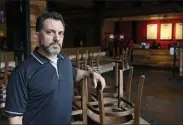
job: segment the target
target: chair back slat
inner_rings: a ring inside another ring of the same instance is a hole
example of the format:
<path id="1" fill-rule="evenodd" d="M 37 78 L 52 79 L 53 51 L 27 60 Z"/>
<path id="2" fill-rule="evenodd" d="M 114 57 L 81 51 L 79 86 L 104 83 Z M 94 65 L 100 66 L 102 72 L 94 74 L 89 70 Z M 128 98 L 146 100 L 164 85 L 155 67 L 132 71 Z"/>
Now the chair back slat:
<path id="1" fill-rule="evenodd" d="M 145 76 L 143 75 L 141 75 L 138 81 L 137 93 L 136 96 L 135 108 L 134 119 L 134 123 L 135 125 L 139 125 L 140 121 L 140 112 L 141 106 L 142 94 L 145 78 Z"/>
<path id="2" fill-rule="evenodd" d="M 87 83 L 87 79 L 83 79 L 82 82 L 82 112 L 83 124 L 87 124 L 87 107 L 88 99 L 88 95 L 87 92 L 88 94 L 87 89 L 88 91 Z"/>
<path id="3" fill-rule="evenodd" d="M 129 73 L 127 82 L 126 87 L 126 91 L 127 95 L 126 93 L 126 98 L 129 102 L 130 101 L 131 91 L 131 86 L 133 74 L 133 67 L 130 67 L 129 69 Z"/>
<path id="4" fill-rule="evenodd" d="M 134 124 L 135 125 L 139 125 L 140 123 L 140 111 L 141 107 L 142 93 L 144 84 L 145 76 L 143 75 L 141 75 L 138 80 L 138 84 L 136 98 L 135 107 L 134 109 L 133 103 L 122 97 L 120 99 L 122 105 L 122 102 L 124 102 L 126 103 L 128 108 L 124 108 L 118 107 L 117 106 L 116 111 L 114 107 L 110 107 L 115 110 L 110 111 L 108 109 L 106 113 L 105 111 L 104 104 L 103 92 L 98 88 L 101 88 L 97 86 L 98 89 L 97 90 L 98 103 L 99 109 L 98 113 L 100 118 L 100 124 L 103 125 L 104 123 L 107 124 L 105 120 L 106 119 L 110 117 L 122 117 L 120 118 L 116 118 L 119 119 L 128 118 L 124 116 L 133 115 L 134 113 L 134 118 L 132 117 L 131 121 L 125 120 L 126 123 Z M 105 104 L 109 103 L 108 104 L 112 102 L 106 100 L 105 103 Z M 120 74 L 124 71 L 120 70 Z M 113 121 L 114 123 L 116 122 L 114 121 Z"/>
<path id="5" fill-rule="evenodd" d="M 4 56 L 5 64 L 5 66 L 4 70 L 5 68 L 4 75 L 4 84 L 7 85 L 8 83 L 8 71 L 9 63 L 7 57 L 8 56 Z"/>

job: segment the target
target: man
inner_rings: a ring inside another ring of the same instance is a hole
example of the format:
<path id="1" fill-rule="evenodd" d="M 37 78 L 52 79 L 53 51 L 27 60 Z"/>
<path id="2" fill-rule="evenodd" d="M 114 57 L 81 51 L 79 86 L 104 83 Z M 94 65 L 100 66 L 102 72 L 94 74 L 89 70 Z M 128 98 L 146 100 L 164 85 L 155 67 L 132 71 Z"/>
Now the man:
<path id="1" fill-rule="evenodd" d="M 38 17 L 36 24 L 36 37 L 39 44 L 39 47 L 36 48 L 31 56 L 16 68 L 11 75 L 8 83 L 7 92 L 7 96 L 5 110 L 5 115 L 8 116 L 9 122 L 11 124 L 37 124 L 41 125 L 48 124 L 69 124 L 71 120 L 72 105 L 73 87 L 73 83 L 79 81 L 85 77 L 93 76 L 92 79 L 94 82 L 94 87 L 96 87 L 98 80 L 102 85 L 102 90 L 106 84 L 104 78 L 100 75 L 94 72 L 77 69 L 73 68 L 71 62 L 68 57 L 64 56 L 60 53 L 62 46 L 64 35 L 65 27 L 64 21 L 61 15 L 55 12 L 45 12 Z"/>

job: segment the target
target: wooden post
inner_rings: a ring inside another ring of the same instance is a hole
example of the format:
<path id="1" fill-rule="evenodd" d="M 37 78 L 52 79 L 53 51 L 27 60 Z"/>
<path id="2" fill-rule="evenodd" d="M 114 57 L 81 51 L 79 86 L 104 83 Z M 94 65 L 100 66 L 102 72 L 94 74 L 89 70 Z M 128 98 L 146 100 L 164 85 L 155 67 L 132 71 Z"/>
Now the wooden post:
<path id="1" fill-rule="evenodd" d="M 37 45 L 38 47 L 38 43 L 36 39 L 35 38 L 35 34 L 36 30 L 35 28 L 36 24 L 36 20 L 39 15 L 46 10 L 46 0 L 30 0 L 30 22 L 31 38 L 31 50 L 32 52 Z"/>
<path id="2" fill-rule="evenodd" d="M 83 109 L 82 114 L 83 120 L 83 124 L 87 124 L 87 110 L 88 96 L 87 89 L 88 91 L 87 80 L 86 78 L 82 80 L 82 111 Z"/>
<path id="3" fill-rule="evenodd" d="M 120 109 L 120 102 L 121 104 L 120 98 L 123 97 L 123 70 L 120 69 L 119 72 L 119 77 L 118 90 L 118 106 Z"/>
<path id="4" fill-rule="evenodd" d="M 115 81 L 116 83 L 115 88 L 115 92 L 118 93 L 118 87 L 119 87 L 118 83 L 119 83 L 118 79 L 119 77 L 118 78 L 119 74 L 118 70 L 119 72 L 119 67 L 118 63 L 115 63 Z"/>
<path id="5" fill-rule="evenodd" d="M 183 48 L 180 48 L 180 59 L 179 72 L 179 76 L 183 76 Z"/>

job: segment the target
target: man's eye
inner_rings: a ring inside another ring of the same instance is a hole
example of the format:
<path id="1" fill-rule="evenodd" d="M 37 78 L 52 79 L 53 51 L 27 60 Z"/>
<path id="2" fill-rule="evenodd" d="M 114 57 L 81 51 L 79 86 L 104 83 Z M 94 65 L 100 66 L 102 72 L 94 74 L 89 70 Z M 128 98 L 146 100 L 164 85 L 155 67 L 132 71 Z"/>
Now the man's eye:
<path id="1" fill-rule="evenodd" d="M 47 34 L 52 34 L 52 32 L 51 31 L 47 31 Z"/>
<path id="2" fill-rule="evenodd" d="M 64 32 L 59 32 L 60 37 L 61 36 L 64 36 Z"/>
<path id="3" fill-rule="evenodd" d="M 59 35 L 65 35 L 63 33 L 59 33 Z"/>

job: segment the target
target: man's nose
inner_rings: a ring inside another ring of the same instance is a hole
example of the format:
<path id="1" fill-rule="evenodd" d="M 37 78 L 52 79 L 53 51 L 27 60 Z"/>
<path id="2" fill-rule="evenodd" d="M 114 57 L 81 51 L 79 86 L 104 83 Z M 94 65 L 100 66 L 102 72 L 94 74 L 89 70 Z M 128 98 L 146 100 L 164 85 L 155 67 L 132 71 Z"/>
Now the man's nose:
<path id="1" fill-rule="evenodd" d="M 60 39 L 59 34 L 55 34 L 54 36 L 54 40 L 57 41 L 61 40 Z"/>

